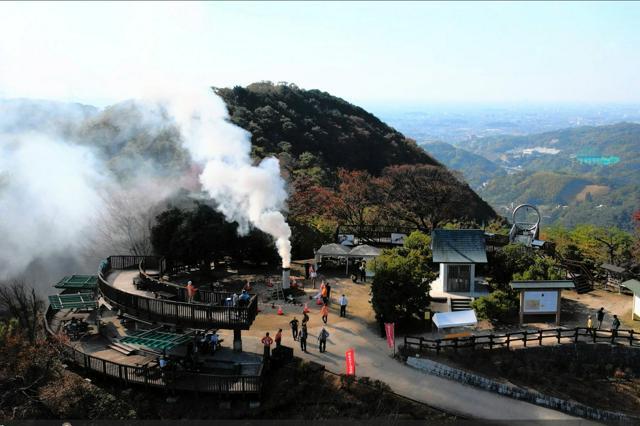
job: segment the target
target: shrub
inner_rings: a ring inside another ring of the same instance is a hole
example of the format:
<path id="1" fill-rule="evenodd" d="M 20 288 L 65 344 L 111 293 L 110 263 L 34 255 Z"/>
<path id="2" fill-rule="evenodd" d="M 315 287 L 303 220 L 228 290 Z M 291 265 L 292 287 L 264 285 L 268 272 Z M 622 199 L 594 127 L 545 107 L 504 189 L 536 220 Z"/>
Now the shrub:
<path id="1" fill-rule="evenodd" d="M 516 293 L 499 290 L 497 290 L 487 296 L 483 296 L 473 301 L 471 305 L 472 309 L 474 309 L 479 318 L 486 319 L 491 321 L 506 322 L 514 318 L 518 312 L 518 299 Z"/>

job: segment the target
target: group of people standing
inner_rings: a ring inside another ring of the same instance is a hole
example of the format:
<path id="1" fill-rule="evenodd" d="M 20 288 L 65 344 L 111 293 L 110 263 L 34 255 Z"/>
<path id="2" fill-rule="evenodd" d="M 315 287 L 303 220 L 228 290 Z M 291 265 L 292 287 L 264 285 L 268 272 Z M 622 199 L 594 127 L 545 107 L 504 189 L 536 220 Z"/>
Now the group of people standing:
<path id="1" fill-rule="evenodd" d="M 597 327 L 594 327 L 593 321 L 592 319 L 592 315 L 588 315 L 587 322 L 587 328 L 591 330 L 591 329 L 595 329 L 600 330 L 605 317 L 605 311 L 603 306 L 597 311 L 596 315 L 597 323 L 598 321 Z M 618 315 L 613 315 L 613 319 L 611 329 L 614 336 L 616 335 L 621 323 L 617 316 Z"/>

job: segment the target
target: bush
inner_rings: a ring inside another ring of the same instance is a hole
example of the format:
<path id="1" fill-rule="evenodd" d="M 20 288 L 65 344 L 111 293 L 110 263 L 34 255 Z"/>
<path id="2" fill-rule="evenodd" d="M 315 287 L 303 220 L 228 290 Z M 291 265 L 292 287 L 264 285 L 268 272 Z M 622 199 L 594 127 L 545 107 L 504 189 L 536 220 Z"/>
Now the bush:
<path id="1" fill-rule="evenodd" d="M 491 293 L 490 295 L 481 297 L 472 302 L 471 307 L 475 310 L 478 317 L 482 319 L 486 319 L 492 321 L 503 322 L 507 322 L 515 317 L 518 312 L 518 299 L 515 292 L 510 292 L 498 290 Z"/>

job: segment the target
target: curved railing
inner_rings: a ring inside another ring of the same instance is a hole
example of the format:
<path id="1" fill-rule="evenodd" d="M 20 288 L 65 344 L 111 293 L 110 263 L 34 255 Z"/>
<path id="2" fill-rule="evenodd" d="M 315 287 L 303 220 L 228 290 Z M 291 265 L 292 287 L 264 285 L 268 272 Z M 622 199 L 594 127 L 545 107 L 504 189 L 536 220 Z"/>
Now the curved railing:
<path id="1" fill-rule="evenodd" d="M 151 322 L 171 324 L 181 327 L 198 328 L 214 328 L 248 330 L 257 315 L 257 295 L 252 295 L 247 305 L 242 307 L 222 306 L 223 301 L 232 293 L 206 292 L 209 300 L 204 303 L 192 303 L 160 299 L 129 293 L 111 286 L 105 276 L 113 269 L 133 269 L 137 267 L 146 280 L 154 280 L 161 285 L 169 285 L 182 289 L 182 286 L 155 279 L 146 274 L 140 264 L 143 261 L 147 262 L 150 257 L 136 256 L 111 256 L 101 267 L 98 273 L 98 290 L 107 303 L 136 318 Z"/>
<path id="2" fill-rule="evenodd" d="M 258 365 L 258 375 L 218 375 L 194 371 L 167 372 L 163 374 L 158 367 L 142 366 L 138 367 L 107 360 L 83 352 L 64 340 L 60 340 L 66 350 L 69 361 L 86 370 L 118 379 L 128 384 L 133 384 L 187 391 L 227 394 L 260 394 L 262 386 L 262 365 Z M 56 333 L 52 330 L 49 323 L 56 312 L 50 305 L 45 314 L 44 322 L 45 328 L 52 337 L 57 337 Z"/>

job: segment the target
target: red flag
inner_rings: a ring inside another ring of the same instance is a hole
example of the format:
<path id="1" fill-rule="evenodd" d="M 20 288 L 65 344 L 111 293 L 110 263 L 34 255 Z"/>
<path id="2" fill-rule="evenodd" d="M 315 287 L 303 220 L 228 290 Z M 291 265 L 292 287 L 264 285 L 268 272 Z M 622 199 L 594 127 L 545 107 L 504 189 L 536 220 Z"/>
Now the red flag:
<path id="1" fill-rule="evenodd" d="M 346 357 L 346 375 L 351 375 L 355 376 L 355 351 L 352 347 L 351 349 L 347 350 L 345 355 Z"/>
<path id="2" fill-rule="evenodd" d="M 396 324 L 392 323 L 385 323 L 385 329 L 388 347 L 390 348 L 394 348 L 395 346 L 394 325 Z"/>

